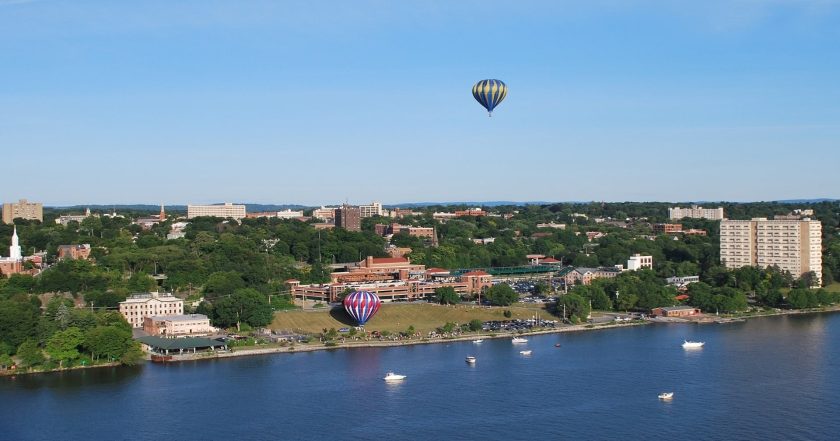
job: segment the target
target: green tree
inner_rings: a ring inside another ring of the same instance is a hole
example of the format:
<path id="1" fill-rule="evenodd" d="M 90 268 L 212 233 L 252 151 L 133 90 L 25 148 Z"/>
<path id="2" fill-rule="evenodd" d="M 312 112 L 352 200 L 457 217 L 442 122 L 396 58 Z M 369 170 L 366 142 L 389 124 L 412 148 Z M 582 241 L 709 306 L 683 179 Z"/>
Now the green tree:
<path id="1" fill-rule="evenodd" d="M 63 331 L 56 332 L 47 342 L 46 351 L 50 358 L 59 362 L 59 367 L 62 368 L 65 362 L 71 362 L 77 359 L 80 355 L 78 348 L 84 340 L 82 332 L 79 328 L 71 327 Z"/>
<path id="2" fill-rule="evenodd" d="M 39 309 L 29 302 L 21 302 L 10 300 L 6 301 L 0 301 L 0 341 L 12 347 L 17 347 L 28 338 L 36 335 L 39 321 Z"/>
<path id="3" fill-rule="evenodd" d="M 238 289 L 246 287 L 246 283 L 238 273 L 234 271 L 221 271 L 210 274 L 204 287 L 204 292 L 208 298 L 213 298 L 224 295 L 231 295 Z"/>
<path id="4" fill-rule="evenodd" d="M 147 274 L 140 273 L 136 273 L 127 280 L 126 287 L 131 293 L 144 293 L 154 291 L 157 289 L 157 282 L 152 277 Z"/>
<path id="5" fill-rule="evenodd" d="M 489 288 L 486 293 L 486 298 L 492 305 L 499 306 L 508 306 L 519 300 L 519 296 L 507 283 L 500 283 Z"/>
<path id="6" fill-rule="evenodd" d="M 449 286 L 444 287 L 436 288 L 434 292 L 435 292 L 435 297 L 438 303 L 443 304 L 456 304 L 460 302 L 460 297 L 453 287 Z"/>
<path id="7" fill-rule="evenodd" d="M 478 319 L 474 319 L 469 322 L 469 330 L 475 332 L 482 330 L 483 326 L 483 322 Z"/>
<path id="8" fill-rule="evenodd" d="M 16 355 L 20 359 L 22 367 L 35 367 L 43 364 L 44 360 L 43 352 L 34 339 L 28 339 L 18 346 Z"/>
<path id="9" fill-rule="evenodd" d="M 216 324 L 223 327 L 228 327 L 236 325 L 238 331 L 241 330 L 241 323 L 246 323 L 253 327 L 263 327 L 270 323 L 273 318 L 273 312 L 265 296 L 254 289 L 248 288 L 242 288 L 235 291 L 231 296 L 221 298 L 214 303 L 215 311 Z"/>
<path id="10" fill-rule="evenodd" d="M 99 326 L 87 331 L 84 340 L 84 345 L 90 353 L 93 359 L 97 360 L 101 357 L 110 360 L 115 360 L 120 358 L 129 350 L 133 343 L 131 331 L 114 326 Z"/>
<path id="11" fill-rule="evenodd" d="M 559 297 L 556 307 L 559 314 L 563 314 L 565 305 L 565 318 L 566 318 L 573 322 L 578 322 L 587 320 L 590 314 L 589 301 L 581 296 L 573 293 L 570 293 Z"/>

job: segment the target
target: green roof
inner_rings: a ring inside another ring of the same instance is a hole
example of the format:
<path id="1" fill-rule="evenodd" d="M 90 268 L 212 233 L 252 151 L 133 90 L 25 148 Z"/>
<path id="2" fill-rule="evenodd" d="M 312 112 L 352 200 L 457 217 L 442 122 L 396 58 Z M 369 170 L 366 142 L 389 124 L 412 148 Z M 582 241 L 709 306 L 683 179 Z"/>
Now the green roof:
<path id="1" fill-rule="evenodd" d="M 222 347 L 226 345 L 226 343 L 215 340 L 204 338 L 189 337 L 185 338 L 164 338 L 151 336 L 137 338 L 137 341 L 158 349 L 166 350 L 197 349 L 213 347 Z"/>

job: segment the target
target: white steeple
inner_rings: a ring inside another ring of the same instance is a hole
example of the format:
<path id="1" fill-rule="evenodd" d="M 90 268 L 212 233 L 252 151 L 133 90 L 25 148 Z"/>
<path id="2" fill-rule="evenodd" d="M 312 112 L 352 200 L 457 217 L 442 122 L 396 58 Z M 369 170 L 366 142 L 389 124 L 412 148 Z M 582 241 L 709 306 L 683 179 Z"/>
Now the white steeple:
<path id="1" fill-rule="evenodd" d="M 16 232 L 16 225 L 13 230 L 13 234 L 10 248 L 10 258 L 18 260 L 22 259 L 21 248 L 19 245 L 19 240 L 18 236 Z"/>

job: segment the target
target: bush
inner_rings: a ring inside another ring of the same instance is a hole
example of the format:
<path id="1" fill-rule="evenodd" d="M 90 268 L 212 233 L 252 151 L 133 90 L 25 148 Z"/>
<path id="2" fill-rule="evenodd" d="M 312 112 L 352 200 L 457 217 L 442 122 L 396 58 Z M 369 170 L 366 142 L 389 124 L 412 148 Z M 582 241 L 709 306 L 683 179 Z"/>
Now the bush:
<path id="1" fill-rule="evenodd" d="M 512 316 L 512 312 L 509 310 L 505 310 L 503 313 L 504 317 L 509 318 L 513 317 Z"/>

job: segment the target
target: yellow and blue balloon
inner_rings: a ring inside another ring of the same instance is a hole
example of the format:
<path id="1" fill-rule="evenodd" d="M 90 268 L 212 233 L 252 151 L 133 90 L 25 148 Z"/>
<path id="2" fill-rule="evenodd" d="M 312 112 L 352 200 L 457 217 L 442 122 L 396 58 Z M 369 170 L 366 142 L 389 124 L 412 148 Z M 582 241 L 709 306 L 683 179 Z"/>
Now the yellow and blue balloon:
<path id="1" fill-rule="evenodd" d="M 478 82 L 473 86 L 472 92 L 475 99 L 484 107 L 488 110 L 488 116 L 492 116 L 492 112 L 497 105 L 507 96 L 507 87 L 504 82 L 494 79 L 486 79 Z"/>

